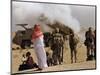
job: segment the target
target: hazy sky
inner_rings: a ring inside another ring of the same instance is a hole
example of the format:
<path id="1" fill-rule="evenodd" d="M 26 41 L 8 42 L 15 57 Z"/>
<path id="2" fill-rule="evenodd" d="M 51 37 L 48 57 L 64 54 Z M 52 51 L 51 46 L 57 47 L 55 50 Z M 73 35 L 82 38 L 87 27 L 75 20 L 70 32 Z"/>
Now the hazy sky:
<path id="1" fill-rule="evenodd" d="M 76 17 L 74 18 L 77 18 L 80 23 L 81 26 L 93 26 L 94 28 L 95 24 L 95 7 L 93 6 L 78 6 L 72 5 L 71 7 L 72 11 L 72 15 Z"/>
<path id="2" fill-rule="evenodd" d="M 78 27 L 79 24 L 81 28 L 82 27 L 86 28 L 90 26 L 95 27 L 95 7 L 93 6 L 86 6 L 72 5 L 64 5 L 69 7 L 65 8 L 63 8 L 65 9 L 61 11 L 67 10 L 66 9 L 68 10 L 64 12 L 68 12 L 69 13 L 65 13 L 67 14 L 63 16 L 68 16 L 64 18 L 65 17 L 62 17 L 62 21 L 63 19 L 67 19 L 68 17 L 68 20 L 71 19 L 69 20 L 71 21 L 66 21 L 69 23 L 67 24 L 72 24 L 71 28 L 72 26 L 74 30 L 75 27 Z M 18 27 L 20 28 L 16 27 L 15 23 L 16 24 L 21 22 L 19 22 L 20 18 L 17 16 L 21 16 L 21 20 L 22 18 L 23 19 L 25 14 L 24 13 L 20 13 L 21 11 L 25 11 L 23 10 L 26 9 L 27 9 L 27 8 L 19 9 L 22 7 L 26 7 L 24 6 L 28 7 L 26 5 L 22 3 L 21 2 L 20 6 L 17 4 L 16 3 L 15 1 L 12 5 L 12 31 L 15 31 L 19 29 L 23 29 L 20 27 Z M 39 11 L 41 11 L 37 9 L 42 9 L 37 6 L 38 7 L 34 10 Z M 57 11 L 55 10 L 53 9 L 52 8 L 50 12 L 53 13 L 51 11 L 54 11 L 52 10 Z M 72 25 L 75 23 L 78 25 L 76 26 Z M 58 16 L 62 16 L 63 14 L 63 13 L 62 11 L 62 15 L 58 15 Z M 19 15 L 14 14 L 14 13 L 18 13 Z M 32 10 L 28 8 L 29 11 L 30 11 Z M 73 19 L 73 21 L 75 22 L 71 23 Z M 57 10 L 58 10 L 59 9 L 57 6 Z M 31 14 L 33 13 L 28 12 L 29 13 Z M 57 18 L 57 16 L 55 17 L 53 18 Z M 30 23 L 28 19 L 27 22 L 29 22 Z M 28 18 L 30 18 L 29 15 Z M 56 7 L 54 8 L 56 9 Z M 28 11 L 26 11 L 24 12 L 26 12 Z M 71 11 L 71 15 L 70 13 Z M 32 21 L 31 19 L 30 21 Z"/>

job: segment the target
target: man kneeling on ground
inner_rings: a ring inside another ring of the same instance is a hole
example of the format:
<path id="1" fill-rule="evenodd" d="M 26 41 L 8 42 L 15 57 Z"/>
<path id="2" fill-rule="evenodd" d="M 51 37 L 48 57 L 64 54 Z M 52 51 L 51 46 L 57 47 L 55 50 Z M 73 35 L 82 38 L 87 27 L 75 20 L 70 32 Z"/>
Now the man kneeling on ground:
<path id="1" fill-rule="evenodd" d="M 28 52 L 27 51 L 26 56 L 27 59 L 22 62 L 25 62 L 21 64 L 19 68 L 19 71 L 25 70 L 29 69 L 38 68 L 38 66 L 34 61 L 32 57 L 30 52 Z M 24 58 L 26 57 L 24 56 L 23 54 Z"/>

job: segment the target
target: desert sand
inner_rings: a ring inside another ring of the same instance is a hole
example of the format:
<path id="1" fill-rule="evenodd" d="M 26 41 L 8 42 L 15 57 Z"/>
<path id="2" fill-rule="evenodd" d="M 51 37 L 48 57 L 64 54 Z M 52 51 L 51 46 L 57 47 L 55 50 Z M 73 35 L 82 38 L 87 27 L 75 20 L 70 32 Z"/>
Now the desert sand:
<path id="1" fill-rule="evenodd" d="M 62 65 L 51 66 L 47 68 L 42 71 L 35 71 L 35 69 L 28 70 L 20 72 L 18 71 L 19 65 L 23 62 L 21 61 L 22 55 L 23 54 L 24 54 L 29 51 L 29 53 L 30 51 L 35 62 L 37 62 L 37 57 L 36 57 L 34 48 L 30 48 L 29 50 L 29 48 L 25 49 L 18 49 L 12 50 L 12 65 L 11 63 L 12 67 L 12 73 L 29 73 L 44 72 L 58 71 L 73 70 L 88 69 L 95 69 L 96 67 L 96 63 L 93 59 L 93 61 L 86 61 L 86 48 L 83 43 L 79 43 L 77 47 L 77 63 L 75 63 L 71 64 L 70 55 L 70 51 L 68 43 L 68 41 L 65 41 L 64 46 L 64 53 L 63 58 L 64 56 L 63 60 L 64 60 L 62 64 Z M 48 47 L 45 48 L 46 51 L 50 51 L 51 49 Z M 13 47 L 18 47 L 16 45 L 12 44 Z"/>

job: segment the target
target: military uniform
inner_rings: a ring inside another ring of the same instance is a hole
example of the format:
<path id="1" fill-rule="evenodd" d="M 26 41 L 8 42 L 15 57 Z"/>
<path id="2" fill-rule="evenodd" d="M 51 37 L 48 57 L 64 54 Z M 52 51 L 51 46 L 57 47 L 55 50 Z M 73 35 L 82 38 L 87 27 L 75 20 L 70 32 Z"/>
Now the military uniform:
<path id="1" fill-rule="evenodd" d="M 56 33 L 53 33 L 53 42 L 52 46 L 53 54 L 53 64 L 56 65 L 59 63 L 60 65 L 61 63 L 61 46 L 62 48 L 61 41 L 60 40 L 62 35 L 58 32 L 54 32 Z"/>
<path id="2" fill-rule="evenodd" d="M 75 64 L 77 60 L 77 55 L 76 57 L 77 52 L 76 48 L 77 46 L 78 40 L 75 36 L 74 34 L 73 34 L 69 36 L 69 43 L 71 54 L 71 63 L 73 63 L 73 56 L 74 54 Z"/>
<path id="3" fill-rule="evenodd" d="M 86 41 L 85 39 L 85 44 L 87 48 L 87 61 L 91 55 L 92 58 L 94 55 L 94 33 L 92 31 L 88 31 L 85 33 Z"/>

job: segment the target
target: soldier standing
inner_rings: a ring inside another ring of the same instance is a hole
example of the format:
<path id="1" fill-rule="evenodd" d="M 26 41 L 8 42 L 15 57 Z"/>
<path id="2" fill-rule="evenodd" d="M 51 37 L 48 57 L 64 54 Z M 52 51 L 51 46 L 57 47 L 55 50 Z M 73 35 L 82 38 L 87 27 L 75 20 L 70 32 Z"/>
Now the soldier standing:
<path id="1" fill-rule="evenodd" d="M 92 60 L 94 55 L 94 32 L 93 32 L 91 27 L 89 27 L 89 30 L 85 33 L 85 37 L 86 39 L 84 43 L 87 48 L 87 60 L 90 60 L 88 59 Z"/>
<path id="2" fill-rule="evenodd" d="M 69 37 L 69 43 L 71 54 L 71 63 L 73 63 L 73 57 L 74 55 L 75 62 L 76 64 L 77 59 L 77 55 L 76 57 L 77 53 L 77 50 L 76 49 L 78 41 L 78 39 L 76 38 L 74 33 L 72 32 Z"/>
<path id="3" fill-rule="evenodd" d="M 61 63 L 61 41 L 60 43 L 61 37 L 62 36 L 59 32 L 59 29 L 57 27 L 56 30 L 53 34 L 53 40 L 51 48 L 53 51 L 53 57 L 52 55 L 53 59 L 53 64 L 56 65 L 58 64 L 58 61 L 60 65 Z"/>

